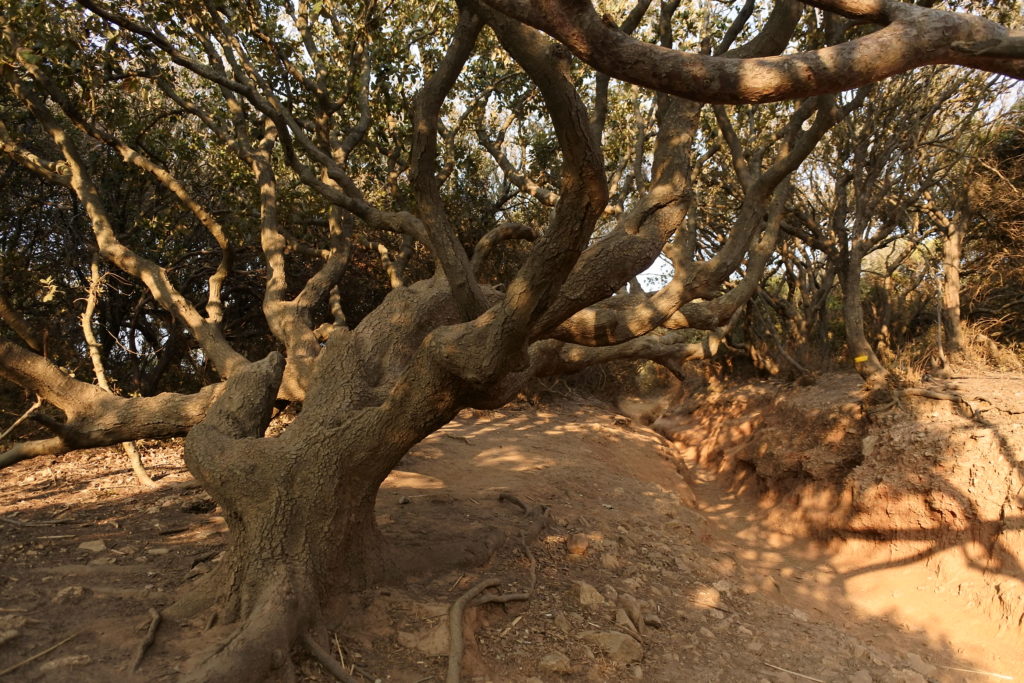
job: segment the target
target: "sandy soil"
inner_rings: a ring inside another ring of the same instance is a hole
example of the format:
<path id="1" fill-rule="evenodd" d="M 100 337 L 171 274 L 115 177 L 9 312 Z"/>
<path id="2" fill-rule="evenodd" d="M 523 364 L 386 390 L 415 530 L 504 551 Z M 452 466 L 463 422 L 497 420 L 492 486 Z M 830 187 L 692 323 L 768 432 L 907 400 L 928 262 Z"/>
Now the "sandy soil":
<path id="1" fill-rule="evenodd" d="M 538 408 L 524 404 L 489 413 L 468 411 L 415 449 L 386 482 L 379 499 L 378 520 L 387 537 L 409 557 L 401 579 L 330 604 L 334 653 L 366 680 L 421 682 L 445 679 L 448 607 L 480 579 L 499 578 L 502 593 L 533 590 L 529 600 L 469 608 L 465 622 L 465 681 L 942 681 L 1009 680 L 964 669 L 1024 678 L 1018 603 L 1022 576 L 1015 562 L 1021 517 L 1014 469 L 1022 435 L 1011 411 L 1024 408 L 1024 384 L 988 401 L 991 430 L 944 407 L 934 419 L 909 410 L 865 418 L 854 385 L 839 379 L 810 388 L 761 385 L 720 391 L 699 410 L 684 403 L 658 425 L 672 440 L 603 406 L 572 404 Z M 173 680 L 188 668 L 188 656 L 217 634 L 201 622 L 164 622 L 137 672 L 129 668 L 149 622 L 148 610 L 169 605 L 176 589 L 209 569 L 223 545 L 225 526 L 211 500 L 190 481 L 175 443 L 149 445 L 146 460 L 161 486 L 155 490 L 138 489 L 122 455 L 103 449 L 26 462 L 0 473 L 0 672 L 55 644 L 60 646 L 1 679 L 37 681 Z M 963 487 L 969 510 L 921 493 L 936 482 L 904 480 L 927 472 Z M 530 542 L 537 527 L 517 506 L 498 499 L 510 492 L 530 507 L 547 506 L 548 525 Z M 302 680 L 331 680 L 318 664 L 296 652 Z M 990 447 L 964 451 L 982 433 Z M 938 447 L 953 460 L 934 459 Z"/>

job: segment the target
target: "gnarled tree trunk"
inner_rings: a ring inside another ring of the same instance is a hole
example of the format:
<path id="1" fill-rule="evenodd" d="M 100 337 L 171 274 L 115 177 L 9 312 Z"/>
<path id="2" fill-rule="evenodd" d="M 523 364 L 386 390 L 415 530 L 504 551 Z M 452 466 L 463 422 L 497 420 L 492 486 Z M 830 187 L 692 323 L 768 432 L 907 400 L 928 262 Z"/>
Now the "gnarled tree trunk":
<path id="1" fill-rule="evenodd" d="M 191 677 L 204 681 L 252 680 L 287 663 L 289 648 L 304 631 L 317 628 L 321 601 L 336 589 L 358 587 L 378 576 L 383 567 L 381 540 L 374 521 L 374 503 L 381 483 L 413 445 L 452 419 L 468 399 L 467 386 L 438 363 L 435 326 L 459 322 L 453 300 L 440 278 L 397 290 L 353 332 L 339 331 L 332 336 L 317 363 L 304 409 L 279 437 L 262 439 L 284 370 L 284 360 L 275 353 L 235 374 L 205 417 L 186 437 L 185 460 L 191 472 L 222 507 L 231 533 L 223 562 L 190 594 L 183 595 L 176 608 L 183 615 L 213 604 L 221 623 L 236 624 L 233 636 L 198 665 Z"/>

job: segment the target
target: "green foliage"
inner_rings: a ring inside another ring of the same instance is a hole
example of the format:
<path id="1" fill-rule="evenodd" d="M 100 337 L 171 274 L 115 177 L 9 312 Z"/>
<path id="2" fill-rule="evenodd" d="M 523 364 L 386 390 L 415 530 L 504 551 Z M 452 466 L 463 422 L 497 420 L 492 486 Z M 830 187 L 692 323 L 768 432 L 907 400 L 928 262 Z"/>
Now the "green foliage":
<path id="1" fill-rule="evenodd" d="M 222 253 L 208 230 L 164 186 L 73 120 L 73 114 L 103 129 L 170 172 L 222 226 L 232 246 L 232 272 L 224 286 L 224 335 L 246 356 L 257 357 L 276 345 L 260 312 L 266 268 L 259 232 L 260 194 L 244 151 L 262 132 L 267 113 L 246 96 L 181 66 L 189 60 L 243 82 L 261 97 L 276 102 L 295 123 L 282 129 L 273 153 L 280 227 L 293 247 L 287 255 L 288 296 L 294 296 L 322 264 L 312 253 L 330 247 L 329 196 L 296 169 L 321 169 L 317 151 L 336 155 L 340 141 L 353 134 L 362 142 L 346 152 L 342 164 L 355 191 L 384 211 L 416 211 L 409 174 L 414 96 L 439 65 L 458 17 L 451 2 L 402 3 L 262 0 L 256 2 L 127 0 L 115 8 L 145 25 L 152 36 L 135 34 L 65 0 L 11 0 L 2 23 L 0 73 L 8 83 L 38 81 L 52 112 L 83 154 L 120 240 L 133 251 L 162 265 L 187 301 L 201 311 Z M 867 269 L 902 240 L 918 245 L 937 234 L 932 223 L 912 227 L 904 214 L 930 178 L 953 176 L 954 157 L 969 155 L 964 121 L 974 121 L 994 91 L 984 79 L 948 70 L 927 70 L 873 88 L 861 108 L 825 140 L 815 157 L 794 177 L 793 225 L 808 216 L 821 226 L 838 200 L 837 176 L 848 171 L 856 175 L 863 192 L 845 199 L 871 204 L 865 240 L 878 234 L 890 213 L 900 214 Z M 558 193 L 562 162 L 550 118 L 537 91 L 486 30 L 441 110 L 439 149 L 443 203 L 467 253 L 490 229 L 507 220 L 544 230 L 551 208 L 510 180 L 480 139 L 497 147 L 514 168 L 543 191 Z M 72 192 L 39 179 L 5 157 L 0 157 L 0 254 L 4 292 L 33 326 L 63 331 L 54 351 L 66 366 L 81 370 L 84 346 L 77 320 L 95 242 L 84 210 Z M 157 390 L 147 379 L 166 358 L 163 387 L 195 387 L 207 380 L 204 357 L 182 325 L 154 303 L 146 287 L 111 269 L 96 322 L 114 383 L 136 392 Z M 603 147 L 614 207 L 596 234 L 600 235 L 650 187 L 657 122 L 655 95 L 614 80 L 607 87 Z M 697 232 L 695 258 L 712 258 L 728 238 L 744 196 L 714 115 L 705 107 L 694 143 L 693 218 Z M 810 356 L 833 355 L 841 337 L 835 293 L 813 312 L 799 299 L 800 283 L 824 280 L 833 253 L 793 237 L 782 248 L 763 290 L 809 318 L 802 341 Z M 353 255 L 339 287 L 348 324 L 360 322 L 391 290 L 378 250 L 401 253 L 402 237 L 379 232 L 345 213 Z M 727 109 L 751 165 L 765 165 L 785 147 L 783 131 L 801 102 Z M 722 3 L 688 2 L 679 5 L 670 26 L 672 43 L 683 50 L 717 50 L 739 7 Z M 44 159 L 60 161 L 60 152 L 26 105 L 7 88 L 0 97 L 0 121 L 20 146 Z M 898 291 L 889 300 L 911 311 L 930 289 L 912 287 L 917 273 L 932 267 L 934 259 L 916 246 L 889 278 Z M 515 242 L 499 245 L 486 265 L 483 278 L 493 286 L 508 282 L 529 249 Z M 820 12 L 806 12 L 791 44 L 794 49 L 816 48 L 838 39 Z M 569 72 L 591 106 L 603 101 L 601 77 L 576 61 Z M 866 278 L 870 325 L 880 331 L 885 287 Z M 953 7 L 1009 20 L 1016 4 L 966 1 Z M 431 275 L 435 263 L 420 247 L 413 247 L 406 272 L 411 281 Z M 654 3 L 633 34 L 658 42 L 659 3 Z M 607 0 L 598 4 L 610 20 L 620 24 L 635 3 Z M 760 6 L 735 41 L 740 44 L 756 35 L 770 8 Z M 765 327 L 780 335 L 793 332 L 768 307 L 762 311 Z M 325 300 L 313 310 L 313 326 L 333 320 Z M 937 201 L 951 207 L 956 198 L 934 182 Z M 980 237 L 972 247 L 978 255 L 993 253 Z M 831 235 L 833 246 L 857 236 Z M 301 131 L 314 150 L 294 138 Z"/>

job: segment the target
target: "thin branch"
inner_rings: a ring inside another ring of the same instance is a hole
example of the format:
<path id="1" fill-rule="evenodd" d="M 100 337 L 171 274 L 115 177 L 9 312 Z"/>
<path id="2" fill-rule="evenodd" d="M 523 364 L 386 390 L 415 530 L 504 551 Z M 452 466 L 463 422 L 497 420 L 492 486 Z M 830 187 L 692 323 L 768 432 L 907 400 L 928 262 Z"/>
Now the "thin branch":
<path id="1" fill-rule="evenodd" d="M 43 403 L 43 399 L 37 395 L 35 402 L 19 417 L 12 423 L 10 427 L 0 434 L 0 441 L 2 441 L 15 430 L 18 426 L 32 415 Z"/>

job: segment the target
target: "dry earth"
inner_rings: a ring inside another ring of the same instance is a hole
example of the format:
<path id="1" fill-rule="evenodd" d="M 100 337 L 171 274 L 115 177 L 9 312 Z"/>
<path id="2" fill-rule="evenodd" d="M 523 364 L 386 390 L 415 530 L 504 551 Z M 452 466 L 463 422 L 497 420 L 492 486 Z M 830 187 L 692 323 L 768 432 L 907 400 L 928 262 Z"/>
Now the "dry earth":
<path id="1" fill-rule="evenodd" d="M 951 402 L 919 399 L 865 416 L 855 380 L 836 375 L 811 388 L 769 383 L 717 390 L 669 407 L 655 431 L 601 406 L 577 404 L 537 407 L 524 404 L 489 413 L 470 411 L 413 450 L 386 483 L 377 505 L 380 525 L 405 556 L 398 580 L 330 604 L 334 653 L 367 680 L 422 682 L 443 680 L 448 651 L 447 612 L 451 603 L 484 578 L 498 578 L 500 592 L 534 591 L 528 600 L 469 608 L 465 621 L 465 681 L 971 681 L 1024 679 L 1022 480 L 1024 378 L 997 376 L 961 380 L 960 390 L 978 413 L 965 418 Z M 189 667 L 188 655 L 222 633 L 200 622 L 164 622 L 137 672 L 129 667 L 149 623 L 148 610 L 169 605 L 177 587 L 206 571 L 223 546 L 224 524 L 211 500 L 192 484 L 175 443 L 149 444 L 146 460 L 161 486 L 155 490 L 138 489 L 122 456 L 109 450 L 82 451 L 56 459 L 38 458 L 0 473 L 0 673 L 59 642 L 59 647 L 1 677 L 1 681 L 172 681 Z M 297 652 L 294 658 L 303 680 L 331 680 L 318 664 Z M 533 510 L 547 505 L 546 528 L 498 496 L 510 492 Z"/>

